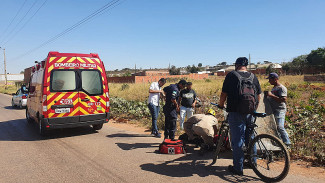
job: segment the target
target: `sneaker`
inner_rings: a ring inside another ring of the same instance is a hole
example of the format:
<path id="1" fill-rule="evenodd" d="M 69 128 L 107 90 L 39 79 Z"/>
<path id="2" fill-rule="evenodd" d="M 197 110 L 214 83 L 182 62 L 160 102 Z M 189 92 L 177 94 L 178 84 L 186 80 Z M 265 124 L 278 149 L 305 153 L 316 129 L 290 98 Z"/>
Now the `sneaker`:
<path id="1" fill-rule="evenodd" d="M 242 176 L 243 175 L 243 171 L 239 171 L 235 169 L 232 165 L 229 165 L 228 167 L 228 171 L 236 175 L 238 175 Z"/>
<path id="2" fill-rule="evenodd" d="M 249 169 L 253 169 L 252 168 L 251 164 L 247 161 L 244 161 L 243 164 L 244 167 Z"/>
<path id="3" fill-rule="evenodd" d="M 160 138 L 161 138 L 161 133 L 157 133 L 156 132 L 155 137 Z"/>

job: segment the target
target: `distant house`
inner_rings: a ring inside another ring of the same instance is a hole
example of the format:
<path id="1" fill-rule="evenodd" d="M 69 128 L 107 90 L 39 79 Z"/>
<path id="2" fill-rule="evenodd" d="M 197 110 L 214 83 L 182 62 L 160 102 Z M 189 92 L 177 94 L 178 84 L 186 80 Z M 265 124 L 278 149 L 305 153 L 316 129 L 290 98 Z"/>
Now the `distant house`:
<path id="1" fill-rule="evenodd" d="M 9 85 L 14 85 L 15 82 L 20 82 L 24 80 L 24 74 L 7 74 L 7 80 Z M 5 84 L 5 74 L 0 74 L 0 84 Z"/>

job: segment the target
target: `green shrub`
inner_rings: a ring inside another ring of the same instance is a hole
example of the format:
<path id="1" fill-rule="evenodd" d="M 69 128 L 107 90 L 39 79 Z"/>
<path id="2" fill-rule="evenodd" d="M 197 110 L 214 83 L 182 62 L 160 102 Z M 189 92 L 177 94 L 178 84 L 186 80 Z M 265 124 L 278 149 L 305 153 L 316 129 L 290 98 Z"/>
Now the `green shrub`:
<path id="1" fill-rule="evenodd" d="M 289 98 L 299 98 L 300 96 L 297 92 L 293 91 L 290 91 L 289 89 L 287 96 Z"/>
<path id="2" fill-rule="evenodd" d="M 121 87 L 122 92 L 124 90 L 130 89 L 129 88 L 130 86 L 128 84 L 124 83 Z"/>

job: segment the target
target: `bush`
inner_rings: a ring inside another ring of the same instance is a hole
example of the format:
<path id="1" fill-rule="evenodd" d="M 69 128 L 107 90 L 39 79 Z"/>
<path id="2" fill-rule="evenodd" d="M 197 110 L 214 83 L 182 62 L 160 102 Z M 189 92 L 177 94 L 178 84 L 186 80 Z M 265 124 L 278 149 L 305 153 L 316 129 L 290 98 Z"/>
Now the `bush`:
<path id="1" fill-rule="evenodd" d="M 289 89 L 287 96 L 289 98 L 299 98 L 300 95 L 296 92 L 294 91 L 290 91 Z"/>
<path id="2" fill-rule="evenodd" d="M 129 85 L 125 83 L 121 86 L 121 90 L 123 90 L 121 91 L 129 89 Z"/>

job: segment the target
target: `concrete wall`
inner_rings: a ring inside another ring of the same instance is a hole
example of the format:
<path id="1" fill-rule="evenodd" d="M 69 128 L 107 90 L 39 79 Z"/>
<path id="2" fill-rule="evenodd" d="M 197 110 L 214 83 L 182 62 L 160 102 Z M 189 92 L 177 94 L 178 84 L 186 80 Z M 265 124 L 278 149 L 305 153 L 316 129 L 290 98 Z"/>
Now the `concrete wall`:
<path id="1" fill-rule="evenodd" d="M 24 74 L 7 74 L 7 81 L 23 81 L 24 79 Z M 0 74 L 0 81 L 5 81 L 5 74 Z"/>

